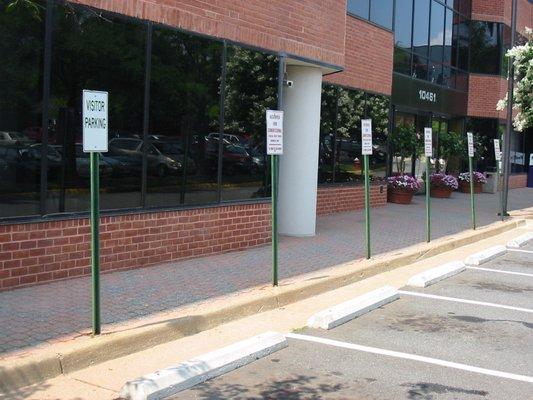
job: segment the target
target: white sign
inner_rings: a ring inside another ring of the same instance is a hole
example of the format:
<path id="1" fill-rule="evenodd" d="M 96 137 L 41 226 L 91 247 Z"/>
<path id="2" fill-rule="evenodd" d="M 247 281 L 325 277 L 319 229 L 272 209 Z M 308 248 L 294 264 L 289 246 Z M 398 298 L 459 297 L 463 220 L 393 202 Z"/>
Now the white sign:
<path id="1" fill-rule="evenodd" d="M 373 146 L 372 145 L 372 119 L 365 119 L 361 121 L 362 143 L 362 155 L 372 155 Z"/>
<path id="2" fill-rule="evenodd" d="M 432 139 L 432 128 L 428 127 L 427 127 L 425 128 L 424 129 L 424 134 L 425 152 L 425 156 L 427 157 L 431 157 L 433 156 Z"/>
<path id="3" fill-rule="evenodd" d="M 525 153 L 512 151 L 510 153 L 510 162 L 514 164 L 523 165 L 525 165 Z"/>
<path id="4" fill-rule="evenodd" d="M 470 157 L 474 157 L 474 144 L 473 133 L 471 132 L 467 132 L 468 148 L 468 156 Z"/>
<path id="5" fill-rule="evenodd" d="M 283 111 L 271 110 L 266 110 L 267 134 L 267 155 L 283 155 Z"/>
<path id="6" fill-rule="evenodd" d="M 529 166 L 533 167 L 533 153 L 531 153 L 530 156 L 529 162 Z"/>
<path id="7" fill-rule="evenodd" d="M 499 139 L 494 139 L 494 144 L 495 160 L 497 161 L 501 161 L 502 155 L 500 148 L 500 143 Z"/>
<path id="8" fill-rule="evenodd" d="M 83 90 L 82 103 L 83 148 L 83 152 L 108 152 L 108 92 Z"/>

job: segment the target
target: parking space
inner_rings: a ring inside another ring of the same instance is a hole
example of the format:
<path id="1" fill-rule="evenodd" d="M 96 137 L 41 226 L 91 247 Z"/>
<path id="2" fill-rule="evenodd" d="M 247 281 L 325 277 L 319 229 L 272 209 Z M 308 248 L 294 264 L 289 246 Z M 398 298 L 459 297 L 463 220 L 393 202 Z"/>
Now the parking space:
<path id="1" fill-rule="evenodd" d="M 470 269 L 427 288 L 403 287 L 399 299 L 329 331 L 308 328 L 288 334 L 289 347 L 225 375 L 194 387 L 171 398 L 174 399 L 392 399 L 524 399 L 533 397 L 533 253 L 512 252 L 479 266 L 488 270 Z M 530 252 L 533 244 L 520 248 Z"/>

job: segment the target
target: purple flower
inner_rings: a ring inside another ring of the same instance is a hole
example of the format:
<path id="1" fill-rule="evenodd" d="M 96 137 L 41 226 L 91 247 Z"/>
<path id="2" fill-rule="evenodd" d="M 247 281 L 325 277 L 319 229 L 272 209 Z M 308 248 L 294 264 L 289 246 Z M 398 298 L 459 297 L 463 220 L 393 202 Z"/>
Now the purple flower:
<path id="1" fill-rule="evenodd" d="M 397 176 L 392 176 L 387 178 L 388 187 L 392 189 L 403 190 L 409 192 L 416 192 L 421 187 L 417 179 L 407 175 L 399 175 Z"/>
<path id="2" fill-rule="evenodd" d="M 434 173 L 430 175 L 430 182 L 432 187 L 439 187 L 444 188 L 455 189 L 454 190 L 458 188 L 458 183 L 457 179 L 453 176 L 439 173 Z"/>

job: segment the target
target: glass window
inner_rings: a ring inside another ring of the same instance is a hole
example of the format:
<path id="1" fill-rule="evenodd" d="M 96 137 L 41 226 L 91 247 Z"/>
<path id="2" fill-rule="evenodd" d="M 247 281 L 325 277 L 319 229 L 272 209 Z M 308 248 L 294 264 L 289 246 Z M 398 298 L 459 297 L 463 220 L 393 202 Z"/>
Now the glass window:
<path id="1" fill-rule="evenodd" d="M 414 7 L 413 41 L 413 51 L 417 54 L 427 58 L 428 55 L 428 42 L 429 26 L 430 4 L 430 0 L 415 0 Z"/>
<path id="2" fill-rule="evenodd" d="M 347 10 L 348 12 L 359 16 L 365 19 L 369 19 L 370 5 L 370 0 L 348 0 L 347 3 Z"/>
<path id="3" fill-rule="evenodd" d="M 411 53 L 410 53 L 398 48 L 394 48 L 394 71 L 400 73 L 407 75 L 411 75 Z"/>
<path id="4" fill-rule="evenodd" d="M 413 55 L 412 77 L 415 78 L 425 80 L 429 79 L 428 78 L 428 61 L 426 58 L 415 55 Z"/>
<path id="5" fill-rule="evenodd" d="M 370 157 L 370 169 L 371 179 L 380 178 L 384 178 L 386 175 L 387 159 L 387 140 L 389 125 L 389 116 L 390 100 L 388 96 L 373 94 L 367 94 L 366 103 L 366 116 L 372 119 L 373 143 L 373 153 Z"/>
<path id="6" fill-rule="evenodd" d="M 468 89 L 468 74 L 464 72 L 460 71 L 457 71 L 456 78 L 456 88 L 461 91 L 465 91 L 465 93 Z"/>
<path id="7" fill-rule="evenodd" d="M 443 63 L 450 65 L 452 62 L 452 57 L 457 53 L 452 50 L 454 44 L 456 47 L 456 33 L 454 36 L 454 28 L 457 24 L 454 24 L 454 19 L 458 19 L 458 15 L 454 14 L 450 9 L 446 9 L 446 17 L 444 35 L 444 42 Z M 455 41 L 453 40 L 455 37 Z"/>
<path id="8" fill-rule="evenodd" d="M 412 20 L 413 4 L 413 0 L 396 0 L 395 5 L 395 24 L 394 28 L 395 40 L 395 45 L 402 48 L 409 49 L 411 48 L 412 31 Z"/>
<path id="9" fill-rule="evenodd" d="M 36 1 L 33 8 L 22 2 L 14 2 L 6 0 L 0 0 L 0 53 L 3 57 L 0 66 L 0 217 L 30 215 L 39 214 L 41 162 L 42 118 L 42 94 L 43 76 L 42 72 L 44 44 L 44 25 L 46 6 L 45 1 Z M 47 167 L 57 172 L 57 158 L 50 152 L 47 157 L 52 157 Z M 14 4 L 8 9 L 10 3 Z"/>
<path id="10" fill-rule="evenodd" d="M 333 182 L 334 152 L 334 148 L 337 126 L 337 103 L 339 90 L 339 86 L 329 85 L 323 85 L 321 100 L 321 114 L 320 137 L 319 159 L 318 176 L 318 183 Z"/>
<path id="11" fill-rule="evenodd" d="M 495 22 L 471 21 L 470 60 L 470 71 L 473 72 L 489 74 L 500 74 L 501 42 L 501 24 Z"/>
<path id="12" fill-rule="evenodd" d="M 432 1 L 431 12 L 430 39 L 430 57 L 432 61 L 439 62 L 443 62 L 444 29 L 445 7 L 435 1 Z"/>
<path id="13" fill-rule="evenodd" d="M 361 145 L 361 132 L 360 121 L 365 115 L 365 93 L 362 91 L 354 90 L 340 89 L 339 98 L 337 139 L 335 143 L 335 182 L 361 182 L 362 170 Z"/>
<path id="14" fill-rule="evenodd" d="M 182 204 L 191 205 L 213 203 L 217 201 L 219 116 L 222 44 L 218 42 L 183 33 L 175 30 L 163 28 L 154 28 L 152 39 L 152 64 L 150 88 L 150 113 L 149 136 L 147 146 L 147 205 L 152 206 L 174 206 Z"/>
<path id="15" fill-rule="evenodd" d="M 55 6 L 52 58 L 49 143 L 55 147 L 61 155 L 58 159 L 58 173 L 48 172 L 47 209 L 52 212 L 87 211 L 90 205 L 89 186 L 89 159 L 77 150 L 82 142 L 81 117 L 81 99 L 83 89 L 107 91 L 109 95 L 109 152 L 101 154 L 100 163 L 101 208 L 114 209 L 141 206 L 141 153 L 138 147 L 121 151 L 114 151 L 113 138 L 130 137 L 139 145 L 142 135 L 144 100 L 144 75 L 146 26 L 139 21 L 127 20 L 99 12 L 84 6 L 75 6 L 67 3 Z M 94 46 L 97 37 L 99 45 Z"/>
<path id="16" fill-rule="evenodd" d="M 270 193 L 268 185 L 268 158 L 266 154 L 266 129 L 265 110 L 277 108 L 277 86 L 278 56 L 268 55 L 236 46 L 229 46 L 228 50 L 225 101 L 225 119 L 222 160 L 223 165 L 222 176 L 222 200 L 232 200 L 262 197 L 269 197 Z M 218 134 L 216 137 L 209 140 L 208 144 L 218 144 Z"/>
<path id="17" fill-rule="evenodd" d="M 370 20 L 375 23 L 389 29 L 392 29 L 393 9 L 393 4 L 394 0 L 372 0 L 371 3 L 370 16 Z"/>
<path id="18" fill-rule="evenodd" d="M 429 66 L 429 73 L 428 80 L 433 83 L 442 85 L 443 83 L 443 75 L 442 64 L 437 62 L 430 61 Z"/>

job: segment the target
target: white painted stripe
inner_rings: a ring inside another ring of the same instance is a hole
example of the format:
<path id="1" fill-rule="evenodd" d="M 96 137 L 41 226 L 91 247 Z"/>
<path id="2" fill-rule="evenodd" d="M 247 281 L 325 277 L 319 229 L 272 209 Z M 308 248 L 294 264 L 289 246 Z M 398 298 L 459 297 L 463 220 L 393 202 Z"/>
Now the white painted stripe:
<path id="1" fill-rule="evenodd" d="M 309 327 L 325 329 L 331 329 L 349 321 L 395 300 L 399 298 L 398 292 L 394 287 L 388 286 L 384 286 L 380 288 L 367 293 L 348 301 L 344 302 L 315 314 L 308 319 L 307 324 Z"/>
<path id="2" fill-rule="evenodd" d="M 515 275 L 531 277 L 533 277 L 533 274 L 523 273 L 516 272 L 512 271 L 508 271 L 497 269 L 493 269 L 478 267 L 467 267 L 467 269 L 485 271 L 499 273 Z"/>
<path id="3" fill-rule="evenodd" d="M 290 333 L 285 336 L 292 339 L 313 342 L 336 347 L 376 354 L 426 363 L 487 375 L 492 376 L 525 382 L 533 383 L 533 377 L 477 367 L 449 361 L 412 354 L 377 348 L 349 343 L 317 337 L 298 334 Z"/>
<path id="4" fill-rule="evenodd" d="M 518 252 L 522 253 L 533 254 L 533 251 L 520 249 L 510 248 L 506 250 L 509 250 L 507 251 L 514 252 Z"/>
<path id="5" fill-rule="evenodd" d="M 523 312 L 533 313 L 532 309 L 517 307 L 486 302 L 464 299 L 452 297 L 441 296 L 423 293 L 399 290 L 398 293 L 405 295 L 409 295 L 427 298 L 441 300 L 463 303 L 477 305 L 506 309 Z"/>

